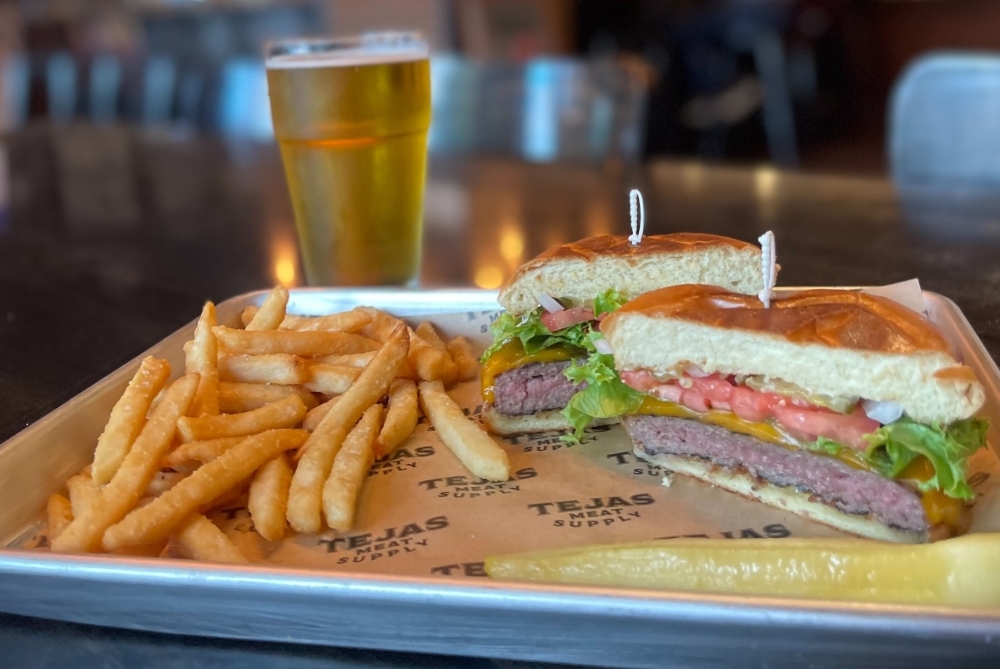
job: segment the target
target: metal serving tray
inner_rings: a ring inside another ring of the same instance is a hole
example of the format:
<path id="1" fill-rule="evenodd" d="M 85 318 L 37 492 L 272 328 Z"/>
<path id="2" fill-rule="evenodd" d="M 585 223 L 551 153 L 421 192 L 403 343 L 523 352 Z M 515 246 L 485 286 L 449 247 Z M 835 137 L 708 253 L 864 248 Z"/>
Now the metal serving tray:
<path id="1" fill-rule="evenodd" d="M 995 666 L 1000 656 L 1000 610 L 959 610 L 574 586 L 565 586 L 316 571 L 262 565 L 241 567 L 209 565 L 185 561 L 64 555 L 0 548 L 0 611 L 59 620 L 165 633 L 626 667 L 765 665 L 770 666 L 841 666 L 857 661 L 889 667 Z M 37 527 L 47 497 L 90 460 L 91 449 L 110 411 L 138 364 L 139 357 L 0 446 L 0 536 L 7 547 Z M 429 291 L 304 289 L 293 291 L 290 309 L 298 313 L 327 313 L 372 304 L 402 316 L 497 309 L 495 292 L 460 290 Z M 1000 422 L 1000 372 L 955 304 L 940 295 L 924 293 L 930 317 L 949 335 L 988 391 L 984 412 L 994 420 L 990 443 L 996 444 Z M 188 326 L 146 352 L 182 365 L 182 345 L 192 330 Z M 243 307 L 260 303 L 266 293 L 258 292 L 227 300 L 218 307 L 219 322 L 236 322 Z"/>

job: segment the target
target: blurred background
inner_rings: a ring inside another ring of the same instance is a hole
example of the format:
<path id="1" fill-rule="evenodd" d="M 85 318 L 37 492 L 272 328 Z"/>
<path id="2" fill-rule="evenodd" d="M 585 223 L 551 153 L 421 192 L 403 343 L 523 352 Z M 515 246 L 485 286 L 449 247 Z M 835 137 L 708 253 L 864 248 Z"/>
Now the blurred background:
<path id="1" fill-rule="evenodd" d="M 532 161 L 638 159 L 663 155 L 688 156 L 714 161 L 761 161 L 812 170 L 877 173 L 885 170 L 885 117 L 891 86 L 913 56 L 941 48 L 990 49 L 1000 48 L 1000 4 L 990 0 L 205 0 L 0 0 L 0 130 L 8 131 L 40 119 L 130 124 L 268 142 L 270 125 L 261 55 L 266 40 L 304 35 L 347 34 L 384 28 L 420 30 L 433 44 L 434 106 L 435 132 L 430 150 L 436 154 L 477 152 L 516 155 Z"/>
<path id="2" fill-rule="evenodd" d="M 752 168 L 752 196 L 762 202 L 775 195 L 775 174 L 817 173 L 878 178 L 891 176 L 890 103 L 895 84 L 914 58 L 941 50 L 1000 50 L 1000 2 L 988 0 L 0 0 L 0 228 L 18 232 L 6 246 L 21 257 L 34 237 L 67 242 L 57 269 L 85 265 L 121 292 L 154 274 L 185 293 L 231 295 L 262 284 L 261 276 L 290 285 L 302 282 L 288 202 L 272 132 L 262 55 L 267 40 L 388 29 L 420 30 L 432 45 L 433 116 L 426 206 L 427 248 L 448 245 L 447 262 L 425 262 L 424 284 L 469 284 L 496 288 L 518 264 L 553 242 L 620 229 L 626 219 L 623 190 L 634 183 L 663 181 L 651 207 L 654 230 L 703 229 L 748 238 L 774 218 L 765 205 L 753 209 L 754 223 L 738 228 L 715 196 L 699 190 L 707 164 Z M 670 218 L 680 210 L 675 191 L 692 197 L 687 219 Z M 921 147 L 921 168 L 942 163 Z M 945 90 L 944 117 L 960 109 Z M 218 261 L 220 250 L 205 240 L 225 241 L 225 262 Z M 964 146 L 984 151 L 974 132 Z M 989 158 L 987 176 L 1000 182 Z M 927 136 L 917 122 L 910 136 Z M 719 181 L 723 196 L 733 190 Z"/>

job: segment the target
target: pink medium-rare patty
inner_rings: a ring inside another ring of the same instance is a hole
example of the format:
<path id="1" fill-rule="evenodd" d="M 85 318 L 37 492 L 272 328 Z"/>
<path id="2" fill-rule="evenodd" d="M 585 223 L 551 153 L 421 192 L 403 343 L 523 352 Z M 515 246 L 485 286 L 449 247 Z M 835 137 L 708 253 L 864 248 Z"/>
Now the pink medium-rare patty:
<path id="1" fill-rule="evenodd" d="M 750 476 L 761 479 L 775 485 L 809 493 L 815 498 L 848 514 L 872 515 L 885 525 L 902 530 L 924 532 L 929 526 L 919 493 L 875 473 L 854 468 L 837 459 L 803 450 L 793 450 L 719 427 L 681 418 L 647 415 L 624 416 L 622 421 L 634 443 L 637 454 L 693 456 L 732 471 L 743 470 Z"/>
<path id="2" fill-rule="evenodd" d="M 585 384 L 575 384 L 564 376 L 563 371 L 570 365 L 571 361 L 544 363 L 533 363 L 509 370 L 497 376 L 494 382 L 494 408 L 501 413 L 508 415 L 523 415 L 546 410 L 561 409 L 565 407 L 574 394 L 583 388 Z"/>

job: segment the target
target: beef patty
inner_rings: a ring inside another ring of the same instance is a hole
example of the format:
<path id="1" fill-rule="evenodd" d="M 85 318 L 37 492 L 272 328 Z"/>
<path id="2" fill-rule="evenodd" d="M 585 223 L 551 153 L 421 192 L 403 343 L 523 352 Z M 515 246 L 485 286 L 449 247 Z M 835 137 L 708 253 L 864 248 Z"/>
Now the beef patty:
<path id="1" fill-rule="evenodd" d="M 585 387 L 585 384 L 575 384 L 564 376 L 563 371 L 573 363 L 570 361 L 529 364 L 509 370 L 497 376 L 494 381 L 494 408 L 501 413 L 508 415 L 523 415 L 545 410 L 561 409 L 565 407 L 574 394 Z"/>
<path id="2" fill-rule="evenodd" d="M 655 455 L 672 455 L 697 457 L 733 471 L 741 470 L 751 477 L 782 487 L 788 487 L 811 494 L 814 498 L 849 514 L 872 515 L 885 525 L 902 530 L 924 532 L 929 526 L 919 494 L 902 484 L 887 479 L 875 473 L 854 468 L 836 459 L 802 450 L 793 450 L 748 436 L 731 432 L 724 428 L 686 419 L 661 416 L 637 415 L 624 417 L 622 421 L 632 439 L 637 451 Z"/>

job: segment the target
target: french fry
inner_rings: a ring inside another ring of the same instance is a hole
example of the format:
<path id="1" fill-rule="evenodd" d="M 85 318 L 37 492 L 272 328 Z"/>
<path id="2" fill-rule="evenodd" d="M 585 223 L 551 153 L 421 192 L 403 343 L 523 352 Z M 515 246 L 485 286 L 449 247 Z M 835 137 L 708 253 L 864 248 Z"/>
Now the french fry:
<path id="1" fill-rule="evenodd" d="M 251 331 L 265 331 L 278 329 L 285 317 L 287 303 L 289 296 L 287 289 L 281 286 L 276 286 L 267 297 L 261 307 L 249 322 L 245 323 L 245 329 Z"/>
<path id="2" fill-rule="evenodd" d="M 438 333 L 432 324 L 428 321 L 422 321 L 415 329 L 416 334 L 418 335 L 429 344 L 440 350 L 446 350 L 446 343 L 441 339 Z"/>
<path id="3" fill-rule="evenodd" d="M 165 456 L 162 463 L 162 467 L 170 468 L 184 465 L 191 462 L 205 463 L 213 460 L 229 449 L 243 441 L 245 436 L 225 437 L 202 441 L 195 441 L 182 444 Z"/>
<path id="4" fill-rule="evenodd" d="M 377 344 L 360 335 L 340 332 L 302 332 L 291 330 L 259 331 L 248 331 L 218 326 L 212 329 L 219 342 L 227 352 L 255 355 L 281 353 L 310 357 L 367 352 L 377 348 Z"/>
<path id="5" fill-rule="evenodd" d="M 147 505 L 133 511 L 103 533 L 103 546 L 107 551 L 129 545 L 150 544 L 165 538 L 191 513 L 219 498 L 253 473 L 257 468 L 283 451 L 301 445 L 302 439 L 283 431 L 268 431 L 246 439 L 211 462 L 207 463 Z"/>
<path id="6" fill-rule="evenodd" d="M 302 428 L 312 433 L 326 415 L 341 397 L 334 397 L 324 403 L 319 405 L 308 412 L 303 420 Z"/>
<path id="7" fill-rule="evenodd" d="M 412 330 L 410 330 L 410 347 L 408 357 L 409 364 L 421 380 L 428 381 L 440 380 L 446 385 L 454 382 L 457 377 L 457 368 L 444 348 L 439 349 L 427 342 Z"/>
<path id="8" fill-rule="evenodd" d="M 333 462 L 347 435 L 346 428 L 337 426 L 324 432 L 322 440 L 315 441 L 302 451 L 290 484 L 286 512 L 286 517 L 292 528 L 301 533 L 316 534 L 322 530 L 321 507 L 323 486 L 332 468 Z"/>
<path id="9" fill-rule="evenodd" d="M 304 384 L 305 388 L 310 391 L 327 395 L 340 395 L 346 392 L 363 371 L 354 367 L 338 366 L 323 364 L 309 365 L 310 378 Z"/>
<path id="10" fill-rule="evenodd" d="M 82 515 L 90 506 L 100 493 L 101 487 L 91 478 L 80 474 L 74 476 L 67 480 L 66 484 L 72 508 L 72 515 L 75 517 Z"/>
<path id="11" fill-rule="evenodd" d="M 183 417 L 177 422 L 177 429 L 183 442 L 201 441 L 223 437 L 251 435 L 268 430 L 293 427 L 301 421 L 307 410 L 301 398 L 297 395 L 291 395 L 251 411 L 237 414 L 227 414 L 215 416 Z"/>
<path id="12" fill-rule="evenodd" d="M 356 309 L 352 311 L 324 316 L 306 316 L 286 314 L 280 326 L 281 329 L 304 331 L 348 332 L 355 333 L 361 330 L 371 322 L 371 316 Z M 258 312 L 257 307 L 247 306 L 242 313 L 241 319 L 245 327 L 251 322 Z"/>
<path id="13" fill-rule="evenodd" d="M 508 456 L 505 451 L 487 434 L 478 426 L 467 418 L 458 406 L 445 392 L 440 382 L 422 382 L 419 387 L 420 402 L 426 415 L 444 443 L 473 475 L 492 481 L 506 481 L 510 477 Z"/>
<path id="14" fill-rule="evenodd" d="M 259 534 L 269 541 L 280 541 L 283 537 L 287 526 L 286 515 L 289 491 L 292 475 L 292 471 L 285 454 L 280 454 L 258 469 L 251 483 L 249 491 L 248 506 L 254 526 Z"/>
<path id="15" fill-rule="evenodd" d="M 407 330 L 404 324 L 400 323 L 372 361 L 361 373 L 356 381 L 331 409 L 315 428 L 303 447 L 300 457 L 316 444 L 327 442 L 338 432 L 342 432 L 341 441 L 346 431 L 358 421 L 365 410 L 386 395 L 392 382 L 403 365 L 408 351 L 409 341 Z M 325 480 L 328 471 L 322 476 Z"/>
<path id="16" fill-rule="evenodd" d="M 356 367 L 354 368 L 362 369 L 368 365 L 375 356 L 376 351 L 369 351 L 371 352 L 362 353 L 326 356 L 312 359 L 311 362 L 339 366 Z"/>
<path id="17" fill-rule="evenodd" d="M 164 471 L 158 471 L 144 493 L 144 496 L 151 497 L 157 497 L 173 487 L 182 480 L 189 476 L 190 472 Z"/>
<path id="18" fill-rule="evenodd" d="M 213 330 L 216 324 L 216 312 L 214 304 L 210 301 L 205 304 L 197 324 L 191 346 L 186 352 L 185 373 L 198 373 L 200 377 L 198 389 L 189 411 L 192 416 L 219 415 L 219 382 L 217 366 L 218 346 Z"/>
<path id="19" fill-rule="evenodd" d="M 247 564 L 248 560 L 230 539 L 213 523 L 203 515 L 195 513 L 183 520 L 171 537 L 186 554 L 197 561 L 233 564 Z"/>
<path id="20" fill-rule="evenodd" d="M 134 507 L 152 480 L 164 455 L 172 442 L 178 419 L 188 412 L 199 383 L 198 374 L 188 374 L 172 384 L 135 441 L 130 451 L 110 481 L 82 515 L 77 517 L 50 546 L 54 552 L 92 552 L 99 550 L 105 530 L 122 519 Z"/>
<path id="21" fill-rule="evenodd" d="M 335 457 L 331 472 L 323 487 L 322 496 L 323 509 L 327 524 L 330 528 L 342 532 L 351 529 L 358 495 L 374 459 L 372 445 L 379 432 L 382 416 L 382 404 L 375 404 L 367 409 L 358 423 L 346 438 L 344 444 Z"/>
<path id="22" fill-rule="evenodd" d="M 73 520 L 72 507 L 70 501 L 62 495 L 58 494 L 53 494 L 48 499 L 46 508 L 47 514 L 47 535 L 50 543 L 58 537 Z"/>
<path id="23" fill-rule="evenodd" d="M 371 316 L 364 312 L 356 310 L 318 317 L 296 316 L 287 316 L 281 327 L 303 332 L 310 331 L 345 332 L 355 333 L 360 331 L 371 322 Z"/>
<path id="24" fill-rule="evenodd" d="M 98 441 L 92 467 L 93 477 L 100 485 L 110 481 L 142 429 L 153 400 L 165 385 L 170 375 L 170 365 L 165 361 L 148 356 L 141 362 L 140 367 L 112 411 L 108 422 Z"/>
<path id="25" fill-rule="evenodd" d="M 298 395 L 309 409 L 316 407 L 319 403 L 312 393 L 302 387 L 253 383 L 220 382 L 220 410 L 224 413 L 241 413 L 253 410 L 294 394 Z"/>
<path id="26" fill-rule="evenodd" d="M 384 343 L 389 339 L 396 327 L 404 322 L 380 310 L 370 307 L 359 307 L 354 311 L 359 311 L 365 313 L 372 319 L 370 323 L 362 328 L 361 334 L 380 343 Z"/>
<path id="27" fill-rule="evenodd" d="M 310 379 L 309 366 L 299 357 L 287 354 L 244 355 L 223 355 L 219 357 L 218 366 L 220 380 L 228 382 L 273 384 L 282 385 L 301 385 Z"/>
<path id="28" fill-rule="evenodd" d="M 471 345 L 466 338 L 459 336 L 451 340 L 446 344 L 446 348 L 456 365 L 458 374 L 458 380 L 463 382 L 472 380 L 476 378 L 479 372 L 479 365 Z"/>
<path id="29" fill-rule="evenodd" d="M 412 380 L 406 379 L 395 379 L 390 388 L 388 403 L 388 409 L 383 426 L 373 446 L 373 451 L 376 458 L 389 454 L 411 434 L 415 428 L 418 420 L 418 402 L 416 386 Z"/>

